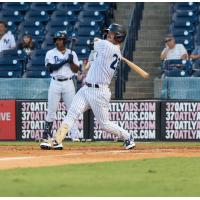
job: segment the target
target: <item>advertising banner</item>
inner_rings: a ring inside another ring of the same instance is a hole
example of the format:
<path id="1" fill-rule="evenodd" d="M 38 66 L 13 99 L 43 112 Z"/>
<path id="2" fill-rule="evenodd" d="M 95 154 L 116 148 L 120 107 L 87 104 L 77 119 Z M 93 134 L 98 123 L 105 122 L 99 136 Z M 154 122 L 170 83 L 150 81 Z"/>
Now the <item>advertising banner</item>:
<path id="1" fill-rule="evenodd" d="M 117 124 L 129 132 L 136 141 L 147 141 L 158 140 L 160 136 L 159 137 L 160 131 L 160 102 L 158 101 L 153 101 L 149 100 L 145 101 L 139 100 L 113 100 L 110 102 L 109 113 L 109 119 L 113 122 Z M 120 140 L 123 139 L 116 136 L 117 135 L 107 133 L 101 129 L 101 128 L 95 118 L 94 123 L 94 140 Z"/>
<path id="2" fill-rule="evenodd" d="M 162 102 L 161 105 L 161 114 L 162 112 L 161 119 L 161 124 L 162 140 L 173 141 L 199 141 L 200 139 L 200 102 L 184 102 L 174 101 L 168 102 L 170 101 L 166 102 Z"/>
<path id="3" fill-rule="evenodd" d="M 16 112 L 16 107 L 15 100 L 0 100 L 0 140 L 15 140 L 16 138 L 16 125 L 15 121 L 16 117 L 15 110 Z"/>
<path id="4" fill-rule="evenodd" d="M 47 112 L 47 101 L 34 100 L 30 101 L 25 101 L 21 100 L 23 101 L 18 101 L 16 102 L 17 112 L 17 140 L 36 140 L 42 138 L 43 130 L 44 132 L 45 123 L 45 119 Z M 60 102 L 57 111 L 56 115 L 56 119 L 53 124 L 52 131 L 53 135 L 60 126 L 62 122 L 62 120 L 65 116 L 66 114 L 66 110 L 65 106 L 63 102 Z M 82 137 L 83 131 L 83 118 L 81 115 L 78 121 L 77 120 L 77 125 L 80 131 L 80 137 Z M 71 138 L 70 137 L 70 133 L 66 138 L 67 139 Z"/>

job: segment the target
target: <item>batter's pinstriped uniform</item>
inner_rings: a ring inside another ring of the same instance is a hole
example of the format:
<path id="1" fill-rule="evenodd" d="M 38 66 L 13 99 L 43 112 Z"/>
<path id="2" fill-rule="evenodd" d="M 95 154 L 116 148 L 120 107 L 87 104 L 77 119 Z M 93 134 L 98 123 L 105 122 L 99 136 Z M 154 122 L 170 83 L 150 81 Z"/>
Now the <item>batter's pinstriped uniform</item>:
<path id="1" fill-rule="evenodd" d="M 56 118 L 56 113 L 59 102 L 61 98 L 64 102 L 67 109 L 69 109 L 72 102 L 73 98 L 75 95 L 75 87 L 72 79 L 71 79 L 74 74 L 70 68 L 70 64 L 66 63 L 59 69 L 54 71 L 50 74 L 52 78 L 51 81 L 48 93 L 48 110 L 46 118 L 47 123 L 48 122 L 53 122 Z M 71 50 L 67 49 L 66 50 L 64 54 L 60 52 L 57 48 L 56 48 L 49 50 L 46 54 L 45 61 L 45 65 L 49 64 L 47 63 L 55 64 L 59 63 L 65 59 L 67 60 L 68 56 L 71 52 Z M 79 133 L 78 129 L 76 125 L 74 125 L 71 129 L 71 134 L 72 138 L 76 138 Z M 79 66 L 79 63 L 78 58 L 75 52 L 73 51 L 72 50 L 73 59 L 74 63 Z M 71 80 L 59 81 L 55 79 L 65 79 L 67 78 Z"/>
<path id="2" fill-rule="evenodd" d="M 99 40 L 94 43 L 94 50 L 98 53 L 95 59 L 92 63 L 87 75 L 86 80 L 86 85 L 81 88 L 75 96 L 73 100 L 72 104 L 68 112 L 68 113 L 63 122 L 69 126 L 69 130 L 73 125 L 75 120 L 78 119 L 79 115 L 85 111 L 90 108 L 92 109 L 95 116 L 101 127 L 106 131 L 110 133 L 116 134 L 121 136 L 122 135 L 125 140 L 130 140 L 130 135 L 127 131 L 110 121 L 109 120 L 109 112 L 108 114 L 109 106 L 109 102 L 111 98 L 111 93 L 109 87 L 119 61 L 121 56 L 120 47 L 106 40 Z"/>

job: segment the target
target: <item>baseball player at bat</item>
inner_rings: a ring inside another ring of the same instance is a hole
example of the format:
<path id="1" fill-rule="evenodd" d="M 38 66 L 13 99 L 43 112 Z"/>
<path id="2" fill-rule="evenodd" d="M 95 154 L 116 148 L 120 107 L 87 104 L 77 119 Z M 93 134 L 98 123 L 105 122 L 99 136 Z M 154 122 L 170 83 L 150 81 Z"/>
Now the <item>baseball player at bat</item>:
<path id="1" fill-rule="evenodd" d="M 47 147 L 52 147 L 60 145 L 71 128 L 80 115 L 85 111 L 91 108 L 98 122 L 103 130 L 110 133 L 115 134 L 118 136 L 122 136 L 124 140 L 124 149 L 131 149 L 135 147 L 134 141 L 129 133 L 118 125 L 114 123 L 109 120 L 109 102 L 111 98 L 111 94 L 109 86 L 114 75 L 116 69 L 121 57 L 120 44 L 125 40 L 126 34 L 124 27 L 118 24 L 113 23 L 105 30 L 105 40 L 99 39 L 94 41 L 94 49 L 97 53 L 96 59 L 92 62 L 86 77 L 85 85 L 78 91 L 74 98 L 70 108 L 67 115 L 64 120 L 60 128 L 59 128 L 54 136 L 54 140 L 49 140 L 46 144 Z"/>
<path id="2" fill-rule="evenodd" d="M 45 64 L 49 71 L 52 78 L 51 81 L 48 93 L 48 110 L 46 118 L 45 127 L 43 134 L 43 140 L 40 145 L 41 149 L 51 149 L 52 147 L 46 145 L 46 142 L 52 139 L 52 135 L 51 131 L 53 122 L 56 118 L 56 114 L 57 108 L 61 98 L 64 102 L 67 109 L 69 109 L 73 99 L 75 95 L 75 87 L 72 78 L 73 74 L 78 72 L 79 67 L 79 63 L 78 58 L 75 52 L 71 50 L 66 48 L 67 38 L 67 34 L 63 31 L 59 31 L 55 33 L 53 38 L 56 48 L 49 50 L 46 54 L 45 60 Z M 71 135 L 75 136 L 79 135 L 79 131 L 76 125 L 74 124 L 70 128 Z M 53 146 L 53 148 L 60 151 L 63 147 L 62 143 Z"/>

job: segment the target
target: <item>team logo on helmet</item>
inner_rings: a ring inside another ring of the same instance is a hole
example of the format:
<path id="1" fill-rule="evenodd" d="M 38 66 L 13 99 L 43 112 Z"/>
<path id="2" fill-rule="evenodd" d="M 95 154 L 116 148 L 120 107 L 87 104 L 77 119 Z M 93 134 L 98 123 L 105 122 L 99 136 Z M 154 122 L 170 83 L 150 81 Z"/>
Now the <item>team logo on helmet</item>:
<path id="1" fill-rule="evenodd" d="M 67 39 L 67 35 L 66 31 L 59 31 L 55 33 L 53 37 L 53 39 L 54 43 L 55 43 L 57 39 L 63 39 L 66 43 Z"/>

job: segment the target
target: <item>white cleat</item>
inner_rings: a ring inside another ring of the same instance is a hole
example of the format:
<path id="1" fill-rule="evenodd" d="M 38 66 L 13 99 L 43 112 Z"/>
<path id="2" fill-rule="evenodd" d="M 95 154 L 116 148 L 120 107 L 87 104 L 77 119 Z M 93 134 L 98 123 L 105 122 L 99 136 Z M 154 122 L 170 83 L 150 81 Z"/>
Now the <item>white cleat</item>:
<path id="1" fill-rule="evenodd" d="M 124 146 L 126 150 L 133 149 L 136 145 L 134 141 L 132 140 L 127 140 L 124 142 Z"/>
<path id="2" fill-rule="evenodd" d="M 45 141 L 40 144 L 40 148 L 44 150 L 51 150 L 52 148 L 51 142 L 50 144 L 48 141 Z"/>
<path id="3" fill-rule="evenodd" d="M 44 150 L 52 150 L 50 149 L 58 150 L 62 150 L 63 148 L 63 144 L 61 143 L 62 144 L 58 144 L 52 139 L 50 140 L 45 140 L 40 144 L 40 148 Z"/>

